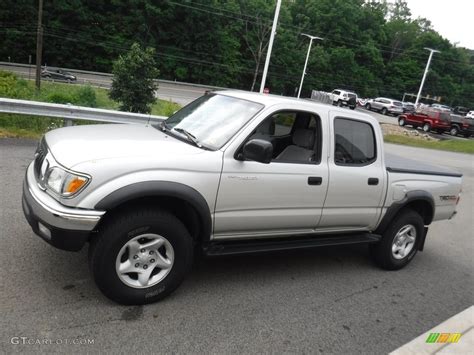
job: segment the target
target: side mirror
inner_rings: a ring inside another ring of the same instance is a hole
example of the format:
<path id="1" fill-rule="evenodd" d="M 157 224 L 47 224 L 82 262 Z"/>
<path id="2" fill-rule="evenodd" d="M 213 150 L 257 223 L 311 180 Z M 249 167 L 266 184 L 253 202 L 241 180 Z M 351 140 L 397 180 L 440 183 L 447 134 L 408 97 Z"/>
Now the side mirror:
<path id="1" fill-rule="evenodd" d="M 252 139 L 245 144 L 243 148 L 243 158 L 255 161 L 266 164 L 270 163 L 272 159 L 273 151 L 273 145 L 269 142 L 265 140 L 259 139 Z"/>

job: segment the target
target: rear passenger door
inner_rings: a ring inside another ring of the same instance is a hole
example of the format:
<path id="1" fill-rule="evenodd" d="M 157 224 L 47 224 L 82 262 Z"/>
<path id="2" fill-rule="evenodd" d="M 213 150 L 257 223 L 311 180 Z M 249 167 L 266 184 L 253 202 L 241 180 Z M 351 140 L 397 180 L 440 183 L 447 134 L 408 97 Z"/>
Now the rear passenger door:
<path id="1" fill-rule="evenodd" d="M 386 181 L 383 163 L 382 150 L 382 142 L 377 142 L 375 131 L 371 124 L 365 121 L 352 118 L 338 116 L 331 112 L 330 117 L 330 131 L 331 141 L 328 162 L 330 177 L 327 196 L 318 230 L 372 230 L 376 225 L 381 212 L 381 207 Z"/>

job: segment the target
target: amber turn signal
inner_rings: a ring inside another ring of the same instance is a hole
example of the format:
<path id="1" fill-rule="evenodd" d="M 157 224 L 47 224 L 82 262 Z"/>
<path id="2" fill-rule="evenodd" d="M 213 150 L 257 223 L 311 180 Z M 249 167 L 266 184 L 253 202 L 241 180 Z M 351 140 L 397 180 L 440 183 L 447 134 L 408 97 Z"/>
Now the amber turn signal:
<path id="1" fill-rule="evenodd" d="M 65 190 L 65 192 L 69 194 L 73 194 L 79 190 L 86 182 L 87 180 L 81 177 L 75 177 L 69 182 Z"/>

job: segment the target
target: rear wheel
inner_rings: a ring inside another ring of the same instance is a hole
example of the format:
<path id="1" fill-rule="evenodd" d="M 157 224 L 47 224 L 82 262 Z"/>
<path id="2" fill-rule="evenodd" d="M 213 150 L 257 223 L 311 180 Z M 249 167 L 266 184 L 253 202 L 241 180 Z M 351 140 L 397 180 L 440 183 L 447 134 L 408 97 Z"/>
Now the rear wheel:
<path id="1" fill-rule="evenodd" d="M 429 123 L 425 123 L 422 127 L 423 131 L 427 133 L 429 133 L 431 130 L 431 125 Z"/>
<path id="2" fill-rule="evenodd" d="M 151 303 L 166 297 L 178 287 L 190 269 L 193 257 L 193 244 L 191 236 L 181 221 L 168 212 L 156 209 L 144 209 L 128 213 L 121 213 L 111 219 L 102 227 L 98 237 L 91 244 L 89 252 L 89 263 L 95 281 L 101 291 L 109 298 L 121 304 L 142 304 Z"/>
<path id="3" fill-rule="evenodd" d="M 377 265 L 384 269 L 391 270 L 397 270 L 402 268 L 410 262 L 416 254 L 424 231 L 424 225 L 422 217 L 415 211 L 408 209 L 398 214 L 390 225 L 383 234 L 381 242 L 369 246 L 370 255 Z"/>
<path id="4" fill-rule="evenodd" d="M 341 100 L 340 100 L 337 102 L 337 106 L 342 107 L 343 105 Z"/>
<path id="5" fill-rule="evenodd" d="M 453 126 L 449 129 L 451 130 L 449 131 L 451 136 L 456 136 L 459 132 L 459 130 L 457 126 Z"/>
<path id="6" fill-rule="evenodd" d="M 365 106 L 365 107 L 367 110 L 371 110 L 371 107 L 370 103 L 367 103 Z"/>

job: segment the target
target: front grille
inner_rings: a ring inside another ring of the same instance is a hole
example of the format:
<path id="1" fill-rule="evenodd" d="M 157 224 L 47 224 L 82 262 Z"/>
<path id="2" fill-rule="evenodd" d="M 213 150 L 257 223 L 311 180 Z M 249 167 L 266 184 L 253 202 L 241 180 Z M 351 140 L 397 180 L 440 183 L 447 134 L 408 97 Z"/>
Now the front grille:
<path id="1" fill-rule="evenodd" d="M 44 138 L 40 141 L 40 142 L 35 153 L 34 168 L 35 176 L 38 182 L 42 180 L 41 172 L 41 168 L 48 151 L 47 148 Z"/>

